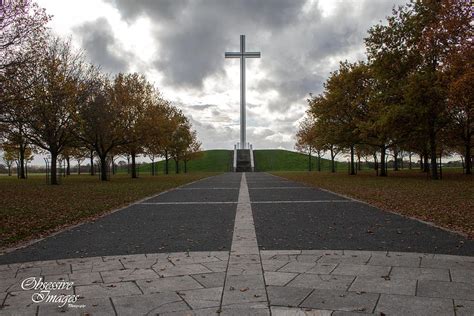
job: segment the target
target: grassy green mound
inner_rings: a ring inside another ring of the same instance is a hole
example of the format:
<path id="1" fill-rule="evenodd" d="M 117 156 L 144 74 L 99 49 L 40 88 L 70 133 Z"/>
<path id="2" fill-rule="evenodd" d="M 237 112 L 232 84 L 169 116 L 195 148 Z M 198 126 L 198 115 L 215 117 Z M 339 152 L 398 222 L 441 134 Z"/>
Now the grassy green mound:
<path id="1" fill-rule="evenodd" d="M 275 149 L 271 149 L 267 150 L 254 150 L 255 160 L 255 167 L 256 171 L 307 171 L 309 162 L 308 155 L 292 151 Z M 322 158 L 320 162 L 322 171 L 331 171 L 331 161 Z M 337 171 L 347 171 L 347 163 L 341 162 L 336 162 Z M 312 157 L 312 170 L 316 172 L 318 164 L 318 157 Z"/>
<path id="2" fill-rule="evenodd" d="M 255 160 L 255 171 L 308 171 L 308 155 L 285 150 L 254 150 Z M 233 157 L 233 151 L 229 150 L 208 150 L 200 153 L 198 157 L 192 160 L 187 163 L 187 172 L 225 172 L 232 171 Z M 326 159 L 321 159 L 321 171 L 331 171 L 331 161 Z M 156 163 L 156 172 L 160 174 L 165 172 L 165 161 L 160 161 Z M 138 171 L 143 174 L 151 172 L 151 164 L 141 164 Z M 336 162 L 337 171 L 347 171 L 347 163 L 343 162 Z M 318 157 L 312 157 L 312 170 L 317 172 L 318 166 Z M 169 172 L 174 174 L 176 167 L 175 162 L 172 158 L 169 162 Z M 184 163 L 180 161 L 180 172 L 184 172 Z M 126 168 L 121 168 L 120 173 L 126 172 Z"/>
<path id="3" fill-rule="evenodd" d="M 232 162 L 233 152 L 229 150 L 207 150 L 200 153 L 197 158 L 187 162 L 187 172 L 226 172 L 232 170 Z M 165 167 L 165 161 L 160 161 L 155 163 L 156 165 L 156 172 L 159 174 L 164 173 Z M 141 164 L 139 168 L 139 173 L 151 173 L 151 164 Z M 174 173 L 176 169 L 176 165 L 174 159 L 169 159 L 169 172 Z M 184 161 L 179 163 L 180 173 L 184 171 Z M 120 171 L 126 172 L 126 168 Z"/>

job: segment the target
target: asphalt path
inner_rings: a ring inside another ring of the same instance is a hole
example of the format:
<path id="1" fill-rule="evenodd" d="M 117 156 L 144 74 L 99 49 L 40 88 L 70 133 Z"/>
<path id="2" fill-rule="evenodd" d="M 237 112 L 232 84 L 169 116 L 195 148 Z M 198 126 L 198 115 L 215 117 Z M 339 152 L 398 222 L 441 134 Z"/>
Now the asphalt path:
<path id="1" fill-rule="evenodd" d="M 0 256 L 0 264 L 19 262 L 68 258 L 149 253 L 168 252 L 230 250 L 241 174 L 229 173 L 206 179 L 178 188 L 151 198 L 103 217 L 93 222 L 86 223 L 42 240 L 29 246 Z"/>
<path id="2" fill-rule="evenodd" d="M 231 247 L 235 216 L 242 173 L 228 173 L 195 182 L 147 199 L 93 221 L 75 227 L 44 239 L 31 245 L 0 256 L 0 264 L 41 260 L 164 252 L 205 251 L 229 251 Z M 246 173 L 258 244 L 260 249 L 277 250 L 329 249 L 418 252 L 464 255 L 474 255 L 474 241 L 453 233 L 395 214 L 383 211 L 365 204 L 322 190 L 284 179 L 265 173 Z"/>
<path id="3" fill-rule="evenodd" d="M 438 253 L 474 256 L 474 240 L 467 240 L 463 236 L 434 227 L 421 222 L 375 208 L 363 203 L 348 199 L 332 193 L 264 173 L 247 174 L 247 179 L 258 241 L 260 249 L 277 250 L 330 249 L 417 252 Z"/>

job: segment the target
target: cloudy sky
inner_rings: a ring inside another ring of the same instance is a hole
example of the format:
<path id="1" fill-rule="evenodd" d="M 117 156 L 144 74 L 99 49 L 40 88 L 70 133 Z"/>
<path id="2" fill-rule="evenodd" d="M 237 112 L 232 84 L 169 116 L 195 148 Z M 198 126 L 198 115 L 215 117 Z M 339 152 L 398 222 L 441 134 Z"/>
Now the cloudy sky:
<path id="1" fill-rule="evenodd" d="M 393 6 L 407 2 L 403 0 L 188 0 L 86 0 L 80 1 L 40 0 L 39 4 L 54 16 L 50 24 L 54 32 L 62 36 L 70 36 L 75 45 L 85 51 L 90 61 L 110 73 L 137 71 L 146 75 L 169 101 L 180 107 L 191 120 L 205 149 L 223 148 L 230 149 L 239 140 L 239 59 L 224 59 L 224 51 L 239 51 L 239 34 L 246 34 L 248 51 L 261 51 L 262 58 L 247 60 L 247 138 L 257 149 L 268 148 L 293 149 L 299 120 L 305 115 L 307 94 L 322 92 L 322 85 L 329 72 L 336 69 L 340 60 L 353 61 L 364 58 L 363 40 L 369 27 L 389 15 Z"/>

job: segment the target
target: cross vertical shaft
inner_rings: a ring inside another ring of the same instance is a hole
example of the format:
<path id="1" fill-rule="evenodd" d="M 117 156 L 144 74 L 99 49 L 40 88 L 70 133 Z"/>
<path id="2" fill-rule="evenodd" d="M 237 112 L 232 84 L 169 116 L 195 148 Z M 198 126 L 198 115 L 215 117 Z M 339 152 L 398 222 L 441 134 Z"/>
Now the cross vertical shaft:
<path id="1" fill-rule="evenodd" d="M 240 58 L 240 77 L 241 81 L 240 100 L 240 149 L 246 149 L 246 79 L 245 68 L 246 70 L 245 61 L 246 58 L 260 58 L 260 52 L 246 52 L 245 41 L 245 35 L 240 35 L 240 52 L 225 52 L 225 58 Z"/>
<path id="2" fill-rule="evenodd" d="M 240 115 L 241 113 L 240 122 L 240 136 L 241 150 L 246 148 L 246 91 L 246 82 L 245 77 L 246 79 L 245 71 L 246 67 L 245 66 L 245 57 L 241 57 L 240 60 L 240 77 L 241 81 L 240 102 Z M 240 53 L 244 56 L 245 50 L 245 35 L 240 35 Z"/>

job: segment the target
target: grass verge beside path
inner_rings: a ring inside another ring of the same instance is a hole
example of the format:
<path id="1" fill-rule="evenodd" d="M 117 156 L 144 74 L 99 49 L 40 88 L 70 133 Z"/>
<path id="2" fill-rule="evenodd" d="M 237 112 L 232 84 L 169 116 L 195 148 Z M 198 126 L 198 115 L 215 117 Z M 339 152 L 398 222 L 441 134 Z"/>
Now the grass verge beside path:
<path id="1" fill-rule="evenodd" d="M 218 173 L 193 173 L 174 175 L 142 176 L 137 179 L 132 179 L 127 175 L 114 176 L 110 182 L 100 182 L 96 176 L 84 175 L 80 176 L 74 175 L 62 179 L 62 184 L 57 186 L 46 185 L 44 177 L 40 176 L 32 176 L 26 180 L 19 180 L 12 177 L 0 176 L 0 248 L 10 247 L 20 242 L 44 236 L 68 226 L 87 220 L 93 219 L 107 212 L 151 195 L 194 181 L 217 174 Z"/>
<path id="2" fill-rule="evenodd" d="M 426 221 L 432 222 L 436 225 L 467 234 L 470 238 L 474 238 L 474 184 L 472 176 L 468 176 L 453 172 L 443 172 L 443 180 L 437 181 L 428 180 L 425 174 L 414 170 L 406 171 L 390 172 L 389 177 L 376 177 L 370 172 L 362 172 L 355 176 L 339 173 L 334 174 L 325 172 L 274 172 L 273 174 L 292 180 L 302 182 L 312 186 L 319 187 L 364 201 L 379 208 Z"/>

